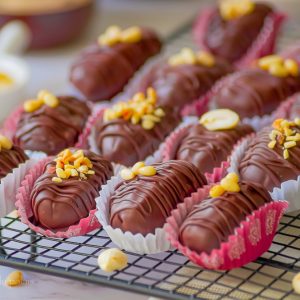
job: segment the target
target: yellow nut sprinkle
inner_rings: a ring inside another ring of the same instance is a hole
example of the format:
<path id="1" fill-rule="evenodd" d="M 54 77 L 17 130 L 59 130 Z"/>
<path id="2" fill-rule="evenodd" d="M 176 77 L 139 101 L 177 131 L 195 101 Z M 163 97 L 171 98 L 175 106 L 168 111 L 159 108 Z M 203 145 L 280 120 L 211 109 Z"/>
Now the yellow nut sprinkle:
<path id="1" fill-rule="evenodd" d="M 24 108 L 25 112 L 29 112 L 27 113 L 33 112 L 37 110 L 43 105 L 43 101 L 41 100 L 29 100 L 24 103 Z"/>
<path id="2" fill-rule="evenodd" d="M 274 149 L 274 148 L 276 144 L 276 140 L 273 140 L 268 143 L 268 148 L 273 149 Z"/>
<path id="3" fill-rule="evenodd" d="M 0 88 L 2 87 L 6 87 L 11 86 L 14 82 L 13 78 L 7 74 L 2 72 L 0 72 Z"/>
<path id="4" fill-rule="evenodd" d="M 192 49 L 188 48 L 183 48 L 181 51 L 181 56 L 187 64 L 196 64 L 197 60 L 197 57 L 195 53 Z"/>
<path id="5" fill-rule="evenodd" d="M 140 175 L 147 176 L 152 176 L 156 174 L 156 169 L 152 166 L 147 166 L 140 168 L 138 171 Z"/>
<path id="6" fill-rule="evenodd" d="M 133 99 L 133 101 L 137 102 L 141 102 L 145 100 L 145 94 L 141 92 L 139 92 L 135 94 L 132 99 Z"/>
<path id="7" fill-rule="evenodd" d="M 236 173 L 232 172 L 230 173 L 228 173 L 226 177 L 228 180 L 233 180 L 231 181 L 238 182 L 239 181 L 239 177 Z"/>
<path id="8" fill-rule="evenodd" d="M 217 185 L 213 186 L 210 190 L 209 195 L 211 198 L 216 198 L 224 194 L 225 190 L 221 185 Z"/>
<path id="9" fill-rule="evenodd" d="M 21 285 L 23 281 L 23 273 L 20 271 L 16 271 L 12 272 L 6 277 L 5 282 L 6 285 L 12 287 Z"/>
<path id="10" fill-rule="evenodd" d="M 121 42 L 128 43 L 135 43 L 139 42 L 142 38 L 142 32 L 140 28 L 138 27 L 131 27 L 129 28 L 124 30 L 121 34 Z"/>
<path id="11" fill-rule="evenodd" d="M 54 108 L 58 106 L 59 105 L 59 101 L 58 98 L 53 95 L 49 93 L 50 94 L 46 94 L 43 99 L 44 103 L 48 106 L 52 108 Z"/>
<path id="12" fill-rule="evenodd" d="M 208 52 L 204 51 L 200 51 L 197 55 L 197 60 L 203 65 L 209 67 L 211 67 L 215 65 L 215 59 L 213 55 Z"/>
<path id="13" fill-rule="evenodd" d="M 283 64 L 284 61 L 283 58 L 278 55 L 269 55 L 259 59 L 258 62 L 258 66 L 262 69 L 268 71 L 271 65 L 278 64 Z"/>
<path id="14" fill-rule="evenodd" d="M 77 170 L 79 168 L 84 159 L 83 157 L 78 157 L 74 162 L 74 166 Z"/>
<path id="15" fill-rule="evenodd" d="M 294 141 L 289 141 L 284 143 L 284 148 L 288 149 L 293 147 L 296 146 L 296 142 Z"/>
<path id="16" fill-rule="evenodd" d="M 284 159 L 288 159 L 289 157 L 289 153 L 287 149 L 286 148 L 283 152 L 283 155 Z"/>
<path id="17" fill-rule="evenodd" d="M 284 61 L 284 65 L 286 69 L 290 75 L 295 77 L 299 75 L 299 67 L 296 61 L 292 59 L 287 59 Z"/>
<path id="18" fill-rule="evenodd" d="M 77 170 L 82 173 L 84 173 L 88 172 L 88 168 L 89 169 L 86 165 L 81 165 L 83 166 L 80 166 Z"/>
<path id="19" fill-rule="evenodd" d="M 142 127 L 146 130 L 150 130 L 154 128 L 155 124 L 153 121 L 149 120 L 143 120 L 142 123 Z"/>
<path id="20" fill-rule="evenodd" d="M 128 263 L 128 259 L 127 255 L 120 250 L 115 248 L 110 248 L 112 249 L 103 250 L 105 251 L 101 252 L 98 258 L 98 264 L 101 269 L 102 270 L 106 272 L 111 272 L 124 269 L 127 265 Z"/>
<path id="21" fill-rule="evenodd" d="M 223 0 L 222 2 L 221 0 L 219 7 L 220 13 L 223 19 L 227 21 L 252 13 L 255 7 L 255 3 L 250 0 Z"/>
<path id="22" fill-rule="evenodd" d="M 79 175 L 77 170 L 75 169 L 71 169 L 71 177 L 77 177 Z"/>
<path id="23" fill-rule="evenodd" d="M 132 172 L 136 175 L 140 174 L 139 173 L 139 169 L 145 166 L 145 163 L 143 162 L 139 162 L 135 163 L 133 167 L 131 169 Z"/>
<path id="24" fill-rule="evenodd" d="M 292 136 L 288 136 L 286 137 L 286 141 L 293 141 L 297 142 L 300 141 L 300 133 L 296 133 L 296 135 Z"/>
<path id="25" fill-rule="evenodd" d="M 62 179 L 65 179 L 67 177 L 64 170 L 60 168 L 57 168 L 56 171 L 57 176 Z"/>
<path id="26" fill-rule="evenodd" d="M 133 179 L 136 175 L 132 172 L 132 170 L 125 168 L 126 169 L 122 169 L 120 173 L 121 178 L 125 180 L 129 180 Z"/>
<path id="27" fill-rule="evenodd" d="M 89 175 L 94 175 L 95 173 L 95 171 L 94 170 L 90 170 L 86 173 Z"/>
<path id="28" fill-rule="evenodd" d="M 294 121 L 297 126 L 300 126 L 300 118 L 295 118 L 295 120 Z"/>
<path id="29" fill-rule="evenodd" d="M 286 68 L 282 64 L 276 63 L 277 64 L 272 64 L 269 68 L 269 73 L 274 76 L 279 77 L 286 77 L 288 76 L 288 72 Z"/>
<path id="30" fill-rule="evenodd" d="M 238 183 L 226 178 L 226 177 L 222 179 L 220 183 L 221 185 L 226 191 L 231 192 L 238 192 L 240 191 L 240 187 Z"/>
<path id="31" fill-rule="evenodd" d="M 297 294 L 300 294 L 300 273 L 297 273 L 293 278 L 292 282 L 292 286 L 294 290 Z"/>
<path id="32" fill-rule="evenodd" d="M 155 108 L 154 114 L 155 116 L 160 117 L 160 118 L 165 116 L 165 113 L 163 109 L 161 108 L 157 108 L 156 110 Z"/>
<path id="33" fill-rule="evenodd" d="M 12 141 L 8 138 L 0 134 L 0 142 L 1 148 L 8 150 L 10 150 L 13 146 L 13 145 Z"/>
<path id="34" fill-rule="evenodd" d="M 52 180 L 53 182 L 60 183 L 62 182 L 62 179 L 58 177 L 53 177 Z"/>
<path id="35" fill-rule="evenodd" d="M 142 117 L 143 122 L 145 120 L 149 120 L 155 123 L 159 123 L 161 121 L 160 118 L 154 115 L 148 114 L 147 114 Z"/>

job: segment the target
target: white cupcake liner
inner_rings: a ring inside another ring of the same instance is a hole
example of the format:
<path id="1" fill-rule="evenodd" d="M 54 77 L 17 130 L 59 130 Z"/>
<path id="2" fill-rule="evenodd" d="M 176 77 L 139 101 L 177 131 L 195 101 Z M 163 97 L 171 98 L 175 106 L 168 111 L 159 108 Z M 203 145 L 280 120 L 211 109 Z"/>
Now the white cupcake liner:
<path id="1" fill-rule="evenodd" d="M 47 154 L 43 152 L 39 151 L 37 151 L 25 150 L 26 155 L 31 159 L 37 161 L 43 159 L 47 157 Z"/>
<path id="2" fill-rule="evenodd" d="M 96 215 L 103 228 L 111 239 L 116 245 L 122 249 L 139 254 L 152 254 L 161 252 L 166 251 L 170 249 L 170 244 L 166 237 L 166 232 L 161 228 L 157 228 L 154 234 L 150 233 L 145 236 L 141 234 L 134 234 L 130 232 L 124 232 L 118 228 L 113 228 L 109 223 L 109 201 L 112 195 L 114 194 L 116 186 L 124 180 L 118 176 L 114 176 L 109 180 L 105 186 L 103 186 L 99 196 L 96 200 L 97 209 Z"/>
<path id="3" fill-rule="evenodd" d="M 27 160 L 26 162 L 21 164 L 5 177 L 1 179 L 0 184 L 0 218 L 3 217 L 14 210 L 15 208 L 16 196 L 18 188 L 21 186 L 21 183 L 25 177 L 26 174 L 30 168 L 34 165 L 35 161 L 33 160 Z"/>
<path id="4" fill-rule="evenodd" d="M 289 202 L 289 206 L 286 212 L 292 212 L 300 209 L 300 175 L 294 180 L 290 180 L 282 182 L 280 186 L 275 188 L 269 192 L 271 196 L 274 201 L 278 201 L 283 199 Z M 243 157 L 244 157 L 245 153 L 249 146 L 254 135 L 242 139 L 238 145 L 235 148 L 232 153 L 230 159 L 230 167 L 228 168 L 228 172 L 234 172 L 239 175 L 238 168 Z"/>

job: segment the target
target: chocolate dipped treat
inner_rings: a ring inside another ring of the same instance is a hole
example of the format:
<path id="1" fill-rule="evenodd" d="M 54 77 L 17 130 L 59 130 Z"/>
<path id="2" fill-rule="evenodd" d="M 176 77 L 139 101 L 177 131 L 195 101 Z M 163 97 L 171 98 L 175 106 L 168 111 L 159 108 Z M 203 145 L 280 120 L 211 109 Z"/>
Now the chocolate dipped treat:
<path id="1" fill-rule="evenodd" d="M 46 91 L 40 91 L 36 100 L 29 100 L 24 103 L 24 110 L 17 125 L 17 128 L 14 137 L 14 142 L 23 149 L 28 150 L 45 152 L 49 155 L 57 154 L 60 151 L 68 147 L 74 146 L 83 130 L 88 117 L 90 113 L 90 110 L 86 103 L 80 101 L 73 97 L 56 97 L 48 92 Z"/>
<path id="2" fill-rule="evenodd" d="M 72 66 L 70 76 L 71 83 L 90 101 L 97 101 L 106 100 L 111 98 L 123 90 L 124 86 L 138 69 L 152 56 L 158 53 L 161 48 L 161 43 L 156 33 L 149 29 L 137 27 L 131 27 L 122 31 L 118 26 L 112 26 L 107 29 L 105 33 L 99 37 L 98 42 L 84 49 Z"/>
<path id="3" fill-rule="evenodd" d="M 298 63 L 291 59 L 285 59 L 276 55 L 262 57 L 258 62 L 258 67 L 250 69 L 243 70 L 236 73 L 228 80 L 224 84 L 215 94 L 211 100 L 213 105 L 219 108 L 228 108 L 238 112 L 241 118 L 259 116 L 270 114 L 288 97 L 300 90 L 300 80 Z"/>
<path id="4" fill-rule="evenodd" d="M 125 169 L 121 171 L 121 175 L 124 180 L 116 187 L 114 195 L 109 200 L 110 225 L 114 228 L 119 228 L 124 232 L 128 231 L 135 234 L 139 233 L 145 235 L 149 233 L 154 233 L 156 228 L 161 228 L 164 224 L 172 209 L 174 209 L 178 203 L 182 202 L 184 198 L 188 196 L 199 188 L 206 184 L 206 179 L 191 163 L 183 161 L 166 161 L 168 162 L 154 164 L 151 166 L 146 166 L 141 162 L 137 163 L 130 169 Z"/>
<path id="5" fill-rule="evenodd" d="M 213 187 L 210 191 L 210 197 L 202 201 L 198 204 L 194 206 L 193 210 L 189 213 L 179 230 L 179 239 L 182 244 L 192 250 L 198 253 L 205 252 L 209 255 L 212 250 L 220 248 L 222 242 L 228 241 L 228 237 L 233 234 L 235 229 L 238 228 L 243 220 L 254 211 L 258 209 L 265 204 L 272 201 L 271 197 L 267 191 L 262 185 L 246 181 L 242 181 L 238 182 L 238 178 L 235 173 L 230 173 L 222 180 L 220 184 Z"/>
<path id="6" fill-rule="evenodd" d="M 213 85 L 220 78 L 234 71 L 234 68 L 227 62 L 223 59 L 217 58 L 207 52 L 203 51 L 195 52 L 188 48 L 183 48 L 179 53 L 170 57 L 168 61 L 161 62 L 156 64 L 138 78 L 129 89 L 129 93 L 133 94 L 137 92 L 145 92 L 150 85 L 156 90 L 158 97 L 158 102 L 160 105 L 178 109 L 179 110 L 188 104 L 190 104 L 205 94 Z"/>
<path id="7" fill-rule="evenodd" d="M 6 137 L 2 135 L 0 135 L 0 180 L 6 176 L 7 174 L 11 173 L 13 169 L 18 167 L 20 164 L 25 162 L 28 158 L 24 151 L 19 147 L 15 145 L 13 145 L 12 141 Z"/>
<path id="8" fill-rule="evenodd" d="M 252 126 L 247 125 L 239 122 L 239 117 L 235 112 L 225 109 L 223 109 L 210 111 L 202 116 L 199 123 L 188 125 L 184 136 L 174 148 L 170 158 L 173 159 L 185 160 L 191 162 L 202 172 L 212 172 L 213 169 L 221 165 L 222 161 L 225 161 L 230 154 L 238 140 L 247 135 L 253 132 Z"/>
<path id="9" fill-rule="evenodd" d="M 279 187 L 283 181 L 294 180 L 300 175 L 300 120 L 297 119 L 293 122 L 282 119 L 278 119 L 273 124 L 273 128 L 267 127 L 260 131 L 247 148 L 238 169 L 242 180 L 255 182 L 263 184 L 269 191 L 272 191 L 274 187 Z"/>
<path id="10" fill-rule="evenodd" d="M 221 1 L 212 18 L 205 33 L 204 43 L 211 52 L 217 56 L 222 57 L 232 62 L 236 61 L 245 55 L 256 39 L 261 31 L 265 23 L 267 18 L 272 12 L 272 8 L 266 4 L 262 3 L 255 3 L 250 0 L 237 1 L 235 0 L 225 0 Z"/>
<path id="11" fill-rule="evenodd" d="M 149 88 L 146 96 L 142 93 L 136 94 L 132 99 L 127 102 L 121 102 L 106 110 L 103 117 L 98 119 L 94 128 L 94 137 L 98 152 L 110 161 L 128 166 L 132 165 L 137 161 L 145 159 L 149 155 L 153 153 L 164 140 L 169 133 L 178 125 L 180 121 L 178 116 L 169 108 L 162 108 L 156 105 L 156 101 L 157 97 L 154 89 Z"/>
<path id="12" fill-rule="evenodd" d="M 87 217 L 92 209 L 96 208 L 95 198 L 99 195 L 101 185 L 106 183 L 109 178 L 113 175 L 113 169 L 111 163 L 100 156 L 86 150 L 67 149 L 62 152 L 45 166 L 43 174 L 37 179 L 31 192 L 30 199 L 32 206 L 34 223 L 49 229 L 54 230 L 62 229 L 78 223 L 83 218 Z"/>
<path id="13" fill-rule="evenodd" d="M 292 105 L 289 111 L 288 116 L 285 117 L 288 119 L 292 119 L 292 120 L 296 118 L 300 118 L 300 95 L 297 95 L 295 100 Z"/>

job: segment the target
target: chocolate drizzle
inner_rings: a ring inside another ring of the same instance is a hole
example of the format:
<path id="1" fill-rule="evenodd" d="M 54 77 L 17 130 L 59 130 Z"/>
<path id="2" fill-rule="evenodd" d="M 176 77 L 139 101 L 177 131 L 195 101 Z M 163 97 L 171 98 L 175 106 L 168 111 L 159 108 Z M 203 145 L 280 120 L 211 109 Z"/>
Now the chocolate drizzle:
<path id="1" fill-rule="evenodd" d="M 149 130 L 143 129 L 140 123 L 135 125 L 130 122 L 123 119 L 118 119 L 105 122 L 102 118 L 97 121 L 95 127 L 95 139 L 99 153 L 109 160 L 126 166 L 130 166 L 137 162 L 145 159 L 149 155 L 153 153 L 164 140 L 169 133 L 179 124 L 180 120 L 176 115 L 169 110 L 165 110 L 166 114 L 159 123 L 156 123 L 153 129 Z"/>
<path id="2" fill-rule="evenodd" d="M 101 185 L 106 183 L 109 178 L 113 175 L 113 169 L 111 163 L 100 156 L 84 149 L 84 155 L 90 159 L 93 165 L 93 169 L 96 175 L 87 175 L 87 180 L 81 180 L 77 177 L 73 177 L 64 180 L 60 183 L 53 182 L 52 178 L 56 176 L 55 171 L 56 162 L 52 161 L 45 166 L 43 174 L 39 177 L 35 183 L 30 197 L 32 205 L 34 222 L 42 226 L 53 230 L 62 229 L 78 223 L 83 218 L 87 217 L 90 211 L 96 208 L 95 198 L 99 195 Z"/>
<path id="3" fill-rule="evenodd" d="M 90 113 L 90 110 L 86 104 L 72 97 L 58 97 L 60 103 L 57 107 L 53 108 L 46 105 L 41 106 L 38 110 L 30 113 L 24 112 L 19 120 L 14 138 L 14 142 L 23 149 L 44 152 L 50 155 L 56 154 L 64 149 L 75 145 L 85 125 L 85 123 Z"/>
<path id="4" fill-rule="evenodd" d="M 158 104 L 162 106 L 168 106 L 172 108 L 176 107 L 177 109 L 181 109 L 184 105 L 189 104 L 196 100 L 208 91 L 218 79 L 234 71 L 233 67 L 224 60 L 216 58 L 216 63 L 214 66 L 208 67 L 198 64 L 187 64 L 175 66 L 171 66 L 167 62 L 156 64 L 152 67 L 138 79 L 133 84 L 129 89 L 128 94 L 133 95 L 137 92 L 145 92 L 150 85 L 156 90 L 158 97 Z"/>
<path id="5" fill-rule="evenodd" d="M 282 182 L 293 179 L 295 180 L 300 174 L 300 146 L 298 141 L 296 146 L 289 149 L 289 159 L 283 159 L 283 150 L 281 145 L 276 144 L 274 149 L 267 148 L 270 141 L 269 135 L 272 130 L 272 127 L 267 127 L 260 131 L 250 144 L 239 166 L 239 172 L 242 180 L 255 182 L 263 184 L 269 191 L 272 191 L 274 187 L 278 187 Z"/>
<path id="6" fill-rule="evenodd" d="M 212 53 L 229 61 L 234 62 L 242 57 L 253 43 L 264 26 L 266 18 L 272 11 L 271 7 L 265 4 L 260 3 L 256 3 L 255 8 L 253 12 L 232 20 L 224 21 L 217 9 L 208 27 L 205 38 L 205 43 Z"/>
<path id="7" fill-rule="evenodd" d="M 203 173 L 208 172 L 212 172 L 212 169 L 220 165 L 222 161 L 226 160 L 238 140 L 248 134 L 254 131 L 249 125 L 240 124 L 233 129 L 228 130 L 210 131 L 206 129 L 200 124 L 189 124 L 186 134 L 180 142 L 178 146 L 171 155 L 171 159 L 179 159 L 188 161 L 192 163 Z"/>
<path id="8" fill-rule="evenodd" d="M 133 233 L 139 233 L 146 235 L 149 233 L 154 233 L 156 228 L 162 227 L 170 213 L 172 209 L 174 209 L 178 203 L 182 202 L 184 198 L 194 192 L 200 187 L 206 184 L 206 178 L 191 164 L 184 161 L 170 161 L 163 163 L 153 164 L 157 171 L 156 175 L 147 177 L 139 175 L 132 180 L 122 182 L 116 187 L 114 195 L 110 198 L 110 223 L 112 227 Z"/>
<path id="9" fill-rule="evenodd" d="M 261 185 L 250 182 L 241 182 L 239 183 L 241 190 L 239 193 L 230 192 L 226 192 L 221 196 L 216 198 L 206 199 L 195 205 L 193 209 L 188 215 L 186 219 L 180 227 L 179 239 L 182 244 L 199 253 L 204 252 L 209 253 L 214 249 L 220 248 L 222 242 L 226 242 L 228 238 L 240 224 L 249 215 L 254 211 L 265 204 L 272 201 L 272 200 L 269 194 Z"/>
<path id="10" fill-rule="evenodd" d="M 119 43 L 110 47 L 104 46 L 100 46 L 96 43 L 84 49 L 72 66 L 70 76 L 70 80 L 74 86 L 84 94 L 86 98 L 92 101 L 98 101 L 110 99 L 122 90 L 125 85 L 135 72 L 139 68 L 145 63 L 147 59 L 159 52 L 161 47 L 161 43 L 156 33 L 148 29 L 142 28 L 142 40 L 136 43 Z"/>
<path id="11" fill-rule="evenodd" d="M 27 156 L 22 149 L 17 146 L 13 146 L 12 149 L 8 150 L 3 148 L 0 151 L 0 179 L 2 179 L 3 178 L 15 168 L 17 168 L 20 164 L 25 162 L 28 158 Z"/>
<path id="12" fill-rule="evenodd" d="M 224 84 L 211 100 L 217 108 L 228 108 L 238 112 L 241 118 L 259 116 L 272 113 L 279 105 L 283 101 L 288 97 L 300 90 L 300 77 L 291 77 L 291 76 L 283 78 L 273 76 L 266 72 L 259 69 L 250 69 L 246 70 L 243 70 L 236 73 L 227 81 Z"/>

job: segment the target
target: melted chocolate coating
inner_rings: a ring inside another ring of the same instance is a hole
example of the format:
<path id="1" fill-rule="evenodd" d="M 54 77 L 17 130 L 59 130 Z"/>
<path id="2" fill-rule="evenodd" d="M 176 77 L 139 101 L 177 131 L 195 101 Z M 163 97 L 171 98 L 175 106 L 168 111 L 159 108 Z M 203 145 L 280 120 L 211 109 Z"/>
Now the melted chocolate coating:
<path id="1" fill-rule="evenodd" d="M 2 148 L 0 151 L 0 179 L 2 179 L 3 178 L 15 168 L 17 168 L 20 164 L 25 162 L 28 158 L 24 151 L 20 148 L 19 147 L 14 145 L 10 150 L 9 150 Z"/>
<path id="2" fill-rule="evenodd" d="M 128 231 L 135 234 L 140 233 L 144 235 L 155 232 L 155 229 L 163 226 L 172 209 L 176 207 L 178 203 L 182 202 L 184 198 L 188 196 L 199 188 L 206 184 L 206 179 L 191 163 L 183 161 L 169 161 L 164 163 L 153 164 L 157 171 L 156 175 L 147 177 L 139 175 L 132 180 L 122 182 L 116 187 L 114 195 L 110 198 L 110 223 L 112 227 L 119 228 L 125 232 Z"/>
<path id="3" fill-rule="evenodd" d="M 283 159 L 283 153 L 282 146 L 277 143 L 274 149 L 267 148 L 270 141 L 269 135 L 272 130 L 272 127 L 267 127 L 260 131 L 253 140 L 246 151 L 244 156 L 239 165 L 239 171 L 241 179 L 245 181 L 249 181 L 259 183 L 261 183 L 267 190 L 272 191 L 274 187 L 278 187 L 283 182 L 288 180 L 295 179 L 300 175 L 300 145 L 298 141 L 296 146 L 289 149 L 289 159 Z"/>
<path id="4" fill-rule="evenodd" d="M 283 101 L 288 97 L 300 90 L 300 77 L 288 77 L 282 78 L 270 75 L 268 72 L 258 69 L 241 70 L 231 77 L 231 79 L 226 82 L 211 100 L 214 105 L 219 108 L 228 108 L 237 112 L 238 112 L 241 118 L 259 116 L 272 113 L 279 105 Z"/>
<path id="5" fill-rule="evenodd" d="M 190 212 L 181 226 L 179 232 L 179 239 L 182 244 L 199 253 L 204 252 L 209 253 L 214 249 L 220 248 L 222 242 L 226 242 L 229 236 L 234 233 L 234 231 L 247 216 L 266 203 L 271 202 L 272 200 L 268 192 L 261 185 L 250 182 L 241 182 L 239 183 L 241 190 L 239 193 L 230 192 L 226 192 L 220 197 L 210 199 L 206 199 L 195 205 L 192 211 Z"/>
<path id="6" fill-rule="evenodd" d="M 90 110 L 86 104 L 72 97 L 58 97 L 60 104 L 55 108 L 44 105 L 37 110 L 30 113 L 24 112 L 19 120 L 14 138 L 14 142 L 23 149 L 44 152 L 50 155 L 54 155 L 64 149 L 75 145 L 84 127 L 90 112 Z"/>
<path id="7" fill-rule="evenodd" d="M 188 126 L 188 131 L 184 138 L 180 142 L 178 146 L 171 155 L 171 159 L 185 160 L 192 163 L 203 173 L 208 172 L 212 172 L 213 168 L 220 166 L 221 162 L 227 160 L 228 157 L 237 141 L 248 134 L 252 133 L 253 129 L 248 125 L 240 124 L 232 130 L 210 131 L 198 123 L 199 124 L 192 124 Z"/>
<path id="8" fill-rule="evenodd" d="M 88 99 L 93 102 L 110 99 L 122 90 L 125 85 L 137 70 L 152 56 L 158 53 L 161 48 L 161 43 L 156 33 L 148 29 L 142 28 L 142 40 L 136 43 L 119 43 L 110 47 L 104 46 L 100 46 L 96 43 L 84 49 L 72 66 L 70 76 L 70 80 L 75 87 Z"/>
<path id="9" fill-rule="evenodd" d="M 106 183 L 109 178 L 113 175 L 113 168 L 110 162 L 90 151 L 84 150 L 84 155 L 90 159 L 93 165 L 93 169 L 96 175 L 87 175 L 88 180 L 79 180 L 77 176 L 66 179 L 61 183 L 56 183 L 51 180 L 56 176 L 55 169 L 56 162 L 52 161 L 45 166 L 43 174 L 37 179 L 31 192 L 30 200 L 32 204 L 34 223 L 38 224 L 46 228 L 53 230 L 63 229 L 79 222 L 83 218 L 87 217 L 90 211 L 96 208 L 96 204 L 95 199 L 98 195 L 102 185 Z"/>
<path id="10" fill-rule="evenodd" d="M 129 92 L 130 96 L 131 96 L 138 92 L 143 92 L 145 93 L 148 87 L 152 87 L 155 89 L 158 96 L 158 101 L 159 105 L 173 108 L 175 107 L 179 110 L 185 105 L 189 104 L 201 97 L 211 88 L 218 79 L 234 71 L 233 67 L 223 59 L 216 59 L 216 63 L 213 67 L 208 67 L 198 64 L 193 65 L 189 64 L 174 66 L 169 65 L 168 62 L 156 64 L 150 68 L 147 72 L 141 75 L 139 79 L 130 87 Z"/>
<path id="11" fill-rule="evenodd" d="M 155 125 L 153 129 L 149 130 L 144 130 L 140 123 L 135 125 L 130 122 L 123 119 L 118 119 L 107 122 L 100 118 L 96 123 L 95 128 L 96 131 L 95 138 L 99 153 L 109 160 L 113 162 L 122 164 L 126 166 L 131 166 L 138 161 L 144 160 L 149 155 L 153 153 L 164 140 L 171 131 L 179 124 L 180 120 L 177 115 L 169 110 L 165 110 L 166 116 L 162 118 L 160 122 Z"/>
<path id="12" fill-rule="evenodd" d="M 219 10 L 216 11 L 208 27 L 205 38 L 205 43 L 212 53 L 233 62 L 239 59 L 244 55 L 255 40 L 262 29 L 265 22 L 266 18 L 272 11 L 271 7 L 265 4 L 260 3 L 256 3 L 254 11 L 251 13 L 232 20 L 226 21 L 221 17 Z"/>

